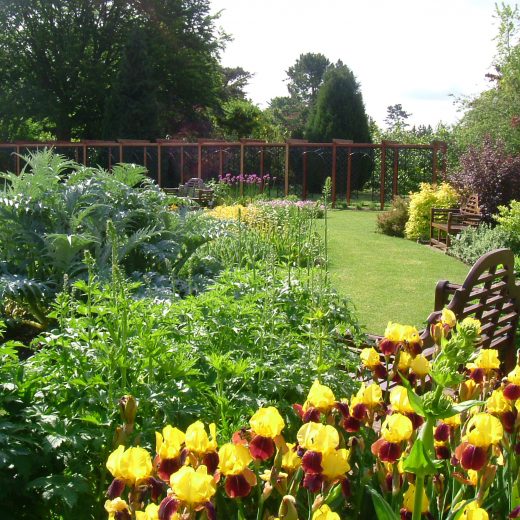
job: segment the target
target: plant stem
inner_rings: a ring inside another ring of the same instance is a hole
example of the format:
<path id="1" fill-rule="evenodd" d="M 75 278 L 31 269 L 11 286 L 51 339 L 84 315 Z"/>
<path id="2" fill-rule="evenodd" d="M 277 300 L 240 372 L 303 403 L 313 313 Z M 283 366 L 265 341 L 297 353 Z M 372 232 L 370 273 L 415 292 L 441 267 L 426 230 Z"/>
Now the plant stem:
<path id="1" fill-rule="evenodd" d="M 422 511 L 422 502 L 424 486 L 424 475 L 416 475 L 414 505 L 412 520 L 420 520 Z"/>

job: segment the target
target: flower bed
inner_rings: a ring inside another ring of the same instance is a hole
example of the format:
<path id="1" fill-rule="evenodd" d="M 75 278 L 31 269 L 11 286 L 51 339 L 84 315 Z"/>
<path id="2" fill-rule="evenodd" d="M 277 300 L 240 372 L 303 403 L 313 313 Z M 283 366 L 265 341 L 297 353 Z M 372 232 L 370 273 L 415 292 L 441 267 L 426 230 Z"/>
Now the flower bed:
<path id="1" fill-rule="evenodd" d="M 110 518 L 165 519 L 224 518 L 290 519 L 309 518 L 316 520 L 348 518 L 411 519 L 462 519 L 515 518 L 520 516 L 518 445 L 520 393 L 520 365 L 501 380 L 499 354 L 494 350 L 474 351 L 480 332 L 479 321 L 468 318 L 457 324 L 451 311 L 444 311 L 441 320 L 431 328 L 437 344 L 431 361 L 424 356 L 419 335 L 416 329 L 390 323 L 378 351 L 370 347 L 361 353 L 363 372 L 372 378 L 350 397 L 338 400 L 330 388 L 315 380 L 304 403 L 294 405 L 294 412 L 302 423 L 297 431 L 290 431 L 279 409 L 263 405 L 231 439 L 218 447 L 215 423 L 209 426 L 209 435 L 203 423 L 197 420 L 184 432 L 168 424 L 156 434 L 155 457 L 143 448 L 130 446 L 136 410 L 135 400 L 127 396 L 122 402 L 123 425 L 119 430 L 118 446 L 108 458 L 107 468 L 114 477 L 105 506 Z"/>

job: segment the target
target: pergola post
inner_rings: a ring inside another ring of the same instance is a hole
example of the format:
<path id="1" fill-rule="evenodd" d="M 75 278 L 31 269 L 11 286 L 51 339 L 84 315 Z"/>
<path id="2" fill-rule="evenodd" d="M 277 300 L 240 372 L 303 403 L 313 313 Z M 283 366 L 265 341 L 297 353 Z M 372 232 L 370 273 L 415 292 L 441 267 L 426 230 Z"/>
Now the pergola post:
<path id="1" fill-rule="evenodd" d="M 240 144 L 240 195 L 243 196 L 243 185 L 244 165 L 244 144 L 242 141 Z"/>
<path id="2" fill-rule="evenodd" d="M 348 146 L 347 151 L 347 172 L 346 193 L 346 197 L 347 205 L 350 205 L 351 197 L 351 188 L 352 166 L 352 148 Z"/>
<path id="3" fill-rule="evenodd" d="M 337 154 L 337 149 L 335 140 L 333 140 L 332 151 L 332 161 L 331 184 L 331 197 L 332 207 L 335 207 L 336 197 L 336 176 Z"/>
<path id="4" fill-rule="evenodd" d="M 385 186 L 386 164 L 387 141 L 381 141 L 381 159 L 380 182 L 380 209 L 384 211 L 385 197 Z"/>
<path id="5" fill-rule="evenodd" d="M 308 159 L 307 148 L 308 147 L 304 146 L 303 161 L 303 178 L 302 197 L 303 199 L 307 199 L 308 191 Z"/>
<path id="6" fill-rule="evenodd" d="M 198 161 L 197 176 L 200 180 L 202 177 L 202 143 L 199 139 L 198 144 Z"/>
<path id="7" fill-rule="evenodd" d="M 290 145 L 288 141 L 287 141 L 285 145 L 285 173 L 284 186 L 285 196 L 288 196 L 289 192 L 289 165 L 290 149 Z"/>
<path id="8" fill-rule="evenodd" d="M 398 195 L 398 182 L 399 160 L 399 149 L 397 146 L 393 148 L 394 152 L 393 171 L 393 176 L 392 193 L 394 197 Z"/>

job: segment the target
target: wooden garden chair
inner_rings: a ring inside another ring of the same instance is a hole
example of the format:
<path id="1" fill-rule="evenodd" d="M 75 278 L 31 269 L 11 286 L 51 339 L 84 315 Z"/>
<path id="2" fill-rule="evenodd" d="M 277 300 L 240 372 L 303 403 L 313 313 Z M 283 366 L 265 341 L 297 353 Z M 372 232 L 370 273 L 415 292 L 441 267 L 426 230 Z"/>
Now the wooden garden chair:
<path id="1" fill-rule="evenodd" d="M 430 246 L 438 248 L 447 251 L 451 243 L 451 237 L 458 234 L 468 227 L 477 227 L 482 220 L 482 214 L 480 210 L 477 195 L 471 195 L 464 204 L 457 208 L 431 208 L 430 219 Z"/>

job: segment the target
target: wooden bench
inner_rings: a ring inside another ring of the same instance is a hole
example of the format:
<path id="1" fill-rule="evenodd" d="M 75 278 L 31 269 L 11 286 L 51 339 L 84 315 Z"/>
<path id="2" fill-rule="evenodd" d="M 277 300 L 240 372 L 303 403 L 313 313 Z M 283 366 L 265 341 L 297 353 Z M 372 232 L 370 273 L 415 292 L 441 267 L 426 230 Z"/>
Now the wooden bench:
<path id="1" fill-rule="evenodd" d="M 434 342 L 430 334 L 430 325 L 438 321 L 442 310 L 446 307 L 453 311 L 458 321 L 470 316 L 477 319 L 482 323 L 481 339 L 476 348 L 490 348 L 497 349 L 506 372 L 512 370 L 516 363 L 516 334 L 520 310 L 520 285 L 516 283 L 514 271 L 514 255 L 510 249 L 498 249 L 485 254 L 473 265 L 461 286 L 442 279 L 436 284 L 434 310 L 427 319 L 427 326 L 421 333 L 423 344 L 423 353 L 428 357 L 432 356 Z M 382 337 L 369 335 L 369 344 L 375 345 Z"/>
<path id="2" fill-rule="evenodd" d="M 479 207 L 477 195 L 471 195 L 460 208 L 431 208 L 430 219 L 430 246 L 438 248 L 447 251 L 451 243 L 451 237 L 458 234 L 467 227 L 477 227 L 483 218 Z"/>
<path id="3" fill-rule="evenodd" d="M 163 189 L 166 193 L 189 199 L 202 206 L 212 206 L 214 202 L 214 192 L 204 184 L 203 180 L 199 178 L 190 178 L 185 184 L 181 184 L 178 188 L 165 188 Z"/>

